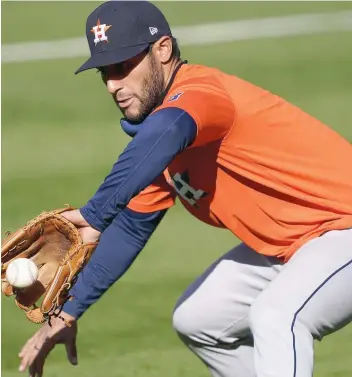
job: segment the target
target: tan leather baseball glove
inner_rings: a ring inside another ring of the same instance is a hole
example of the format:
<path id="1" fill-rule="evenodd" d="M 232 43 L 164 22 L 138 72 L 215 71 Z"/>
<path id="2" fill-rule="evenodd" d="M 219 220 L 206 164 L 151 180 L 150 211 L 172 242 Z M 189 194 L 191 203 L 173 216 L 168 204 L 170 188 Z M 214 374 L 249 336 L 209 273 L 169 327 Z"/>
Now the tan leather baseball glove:
<path id="1" fill-rule="evenodd" d="M 2 243 L 1 256 L 1 264 L 2 292 L 7 296 L 13 296 L 18 307 L 24 311 L 28 319 L 35 323 L 41 323 L 49 319 L 53 316 L 58 316 L 65 301 L 69 299 L 69 291 L 75 282 L 78 274 L 90 258 L 96 247 L 98 242 L 84 244 L 77 227 L 60 214 L 65 211 L 73 209 L 72 206 L 48 212 L 44 212 L 31 220 L 27 224 L 8 236 Z M 6 281 L 6 270 L 9 263 L 18 258 L 30 258 L 37 266 L 39 271 L 37 280 L 30 286 L 22 289 L 15 288 Z"/>

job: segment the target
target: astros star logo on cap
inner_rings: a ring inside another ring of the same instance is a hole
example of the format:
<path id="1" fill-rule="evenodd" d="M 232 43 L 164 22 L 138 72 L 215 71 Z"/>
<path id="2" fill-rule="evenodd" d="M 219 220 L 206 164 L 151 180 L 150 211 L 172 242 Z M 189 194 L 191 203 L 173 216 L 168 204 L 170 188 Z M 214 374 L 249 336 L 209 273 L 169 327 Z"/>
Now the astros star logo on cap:
<path id="1" fill-rule="evenodd" d="M 98 19 L 96 26 L 93 27 L 90 31 L 95 34 L 95 37 L 94 42 L 96 46 L 99 42 L 103 41 L 108 42 L 108 38 L 105 33 L 113 26 L 111 25 L 101 24 L 100 21 L 100 19 Z"/>

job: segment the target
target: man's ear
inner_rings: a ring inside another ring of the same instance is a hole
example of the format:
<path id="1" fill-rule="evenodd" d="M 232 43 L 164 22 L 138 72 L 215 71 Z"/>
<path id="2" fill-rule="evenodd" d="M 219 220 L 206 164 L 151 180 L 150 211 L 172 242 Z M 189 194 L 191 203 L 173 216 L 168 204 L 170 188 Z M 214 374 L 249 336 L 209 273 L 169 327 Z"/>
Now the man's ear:
<path id="1" fill-rule="evenodd" d="M 166 36 L 161 38 L 157 41 L 153 47 L 154 49 L 155 47 L 155 52 L 158 57 L 160 62 L 163 64 L 170 62 L 172 55 L 172 40 L 170 37 Z"/>

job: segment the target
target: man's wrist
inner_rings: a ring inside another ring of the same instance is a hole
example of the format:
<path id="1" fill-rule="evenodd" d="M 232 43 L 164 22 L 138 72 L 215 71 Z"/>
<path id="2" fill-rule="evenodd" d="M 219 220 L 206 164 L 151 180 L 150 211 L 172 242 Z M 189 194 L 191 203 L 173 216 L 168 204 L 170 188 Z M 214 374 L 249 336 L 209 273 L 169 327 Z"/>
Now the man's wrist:
<path id="1" fill-rule="evenodd" d="M 62 316 L 67 322 L 72 323 L 70 322 L 75 322 L 76 320 L 76 318 L 70 314 L 66 312 L 62 311 L 60 314 L 60 316 Z"/>
<path id="2" fill-rule="evenodd" d="M 51 327 L 59 328 L 70 327 L 77 321 L 73 316 L 63 311 L 61 311 L 59 315 L 56 316 L 56 315 L 49 319 L 48 324 Z"/>
<path id="3" fill-rule="evenodd" d="M 68 318 L 72 318 L 74 320 L 72 321 L 77 321 L 82 313 L 82 309 L 80 304 L 77 300 L 77 298 L 72 298 L 74 299 L 67 300 L 63 305 L 61 313 L 64 313 Z"/>
<path id="4" fill-rule="evenodd" d="M 89 204 L 87 204 L 79 209 L 79 211 L 82 217 L 89 225 L 89 226 L 98 231 L 101 233 L 104 231 L 105 227 L 103 223 L 94 215 Z"/>

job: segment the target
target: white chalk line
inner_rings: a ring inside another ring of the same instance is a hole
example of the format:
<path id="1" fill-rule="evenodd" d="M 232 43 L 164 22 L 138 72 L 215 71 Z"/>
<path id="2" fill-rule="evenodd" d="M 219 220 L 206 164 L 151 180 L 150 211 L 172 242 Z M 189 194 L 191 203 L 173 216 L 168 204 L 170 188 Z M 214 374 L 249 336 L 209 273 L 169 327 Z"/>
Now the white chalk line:
<path id="1" fill-rule="evenodd" d="M 218 43 L 265 38 L 284 37 L 315 34 L 330 32 L 352 31 L 352 11 L 343 11 L 331 13 L 314 13 L 255 19 L 210 23 L 191 26 L 173 27 L 173 35 L 178 39 L 180 47 L 195 45 L 210 45 Z M 54 60 L 89 56 L 89 50 L 85 37 L 79 37 L 61 40 L 28 42 L 7 44 L 2 45 L 1 57 L 2 63 L 8 63 L 32 61 Z"/>

